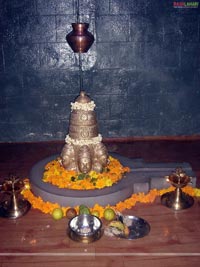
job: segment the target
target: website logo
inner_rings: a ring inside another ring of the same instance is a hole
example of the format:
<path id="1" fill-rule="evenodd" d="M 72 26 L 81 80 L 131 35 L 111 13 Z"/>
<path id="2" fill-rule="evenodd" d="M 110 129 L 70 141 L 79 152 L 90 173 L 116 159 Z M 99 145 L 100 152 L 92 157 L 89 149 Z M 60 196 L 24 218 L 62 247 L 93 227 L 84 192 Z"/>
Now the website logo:
<path id="1" fill-rule="evenodd" d="M 184 2 L 180 1 L 182 2 L 173 2 L 173 7 L 176 8 L 198 8 L 199 6 L 199 2 L 195 1 L 197 2 Z"/>

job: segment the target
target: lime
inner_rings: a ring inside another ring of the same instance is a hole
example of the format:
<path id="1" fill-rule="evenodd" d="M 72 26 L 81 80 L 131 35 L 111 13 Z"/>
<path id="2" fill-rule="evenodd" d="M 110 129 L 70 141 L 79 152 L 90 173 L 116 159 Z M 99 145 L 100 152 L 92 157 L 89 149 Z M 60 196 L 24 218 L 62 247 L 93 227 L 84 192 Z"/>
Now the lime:
<path id="1" fill-rule="evenodd" d="M 82 204 L 79 206 L 79 210 L 87 208 L 87 206 Z"/>
<path id="2" fill-rule="evenodd" d="M 114 210 L 111 208 L 106 208 L 104 211 L 103 217 L 107 220 L 110 221 L 114 219 L 116 215 Z"/>
<path id="3" fill-rule="evenodd" d="M 88 208 L 84 208 L 84 209 L 79 210 L 79 214 L 90 214 L 90 210 Z"/>
<path id="4" fill-rule="evenodd" d="M 90 211 L 88 207 L 84 205 L 80 205 L 79 208 L 79 214 L 90 214 Z"/>
<path id="5" fill-rule="evenodd" d="M 52 217 L 56 220 L 61 220 L 59 219 L 63 218 L 63 212 L 61 208 L 55 208 L 52 213 Z"/>

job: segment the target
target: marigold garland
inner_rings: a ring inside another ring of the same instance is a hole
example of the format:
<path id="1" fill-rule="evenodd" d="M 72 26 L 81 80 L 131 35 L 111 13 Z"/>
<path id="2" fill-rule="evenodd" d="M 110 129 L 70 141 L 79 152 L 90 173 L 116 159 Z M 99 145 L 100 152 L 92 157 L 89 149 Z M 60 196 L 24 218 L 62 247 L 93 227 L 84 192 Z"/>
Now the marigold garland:
<path id="1" fill-rule="evenodd" d="M 119 161 L 113 157 L 109 156 L 109 162 L 107 166 L 102 173 L 98 173 L 94 171 L 90 171 L 88 174 L 78 173 L 72 170 L 66 170 L 61 164 L 59 158 L 50 162 L 45 166 L 45 170 L 43 176 L 43 181 L 48 182 L 60 188 L 64 188 L 78 190 L 101 189 L 105 187 L 109 187 L 118 182 L 122 178 L 125 173 L 130 171 L 130 167 L 123 167 Z"/>
<path id="2" fill-rule="evenodd" d="M 95 204 L 90 210 L 91 212 L 96 211 L 100 212 L 99 213 L 99 217 L 102 218 L 103 216 L 104 210 L 108 207 L 110 207 L 120 212 L 121 212 L 126 209 L 130 209 L 136 205 L 136 203 L 152 203 L 155 201 L 156 197 L 163 195 L 165 193 L 173 191 L 174 190 L 173 186 L 168 188 L 159 190 L 157 189 L 153 189 L 151 190 L 147 193 L 146 194 L 142 192 L 133 194 L 132 195 L 131 197 L 123 201 L 118 202 L 115 206 L 112 206 L 108 205 L 104 207 L 99 205 L 100 204 Z M 33 208 L 38 209 L 42 212 L 48 214 L 52 214 L 52 211 L 56 208 L 62 208 L 64 214 L 66 214 L 66 211 L 71 207 L 61 207 L 56 203 L 52 203 L 43 201 L 41 197 L 36 197 L 31 191 L 30 186 L 27 180 L 25 189 L 22 192 L 24 198 L 28 200 L 31 204 Z M 191 196 L 200 197 L 200 189 L 188 186 L 184 188 L 183 187 L 183 191 Z M 75 208 L 78 213 L 78 206 L 77 206 L 73 208 Z"/>

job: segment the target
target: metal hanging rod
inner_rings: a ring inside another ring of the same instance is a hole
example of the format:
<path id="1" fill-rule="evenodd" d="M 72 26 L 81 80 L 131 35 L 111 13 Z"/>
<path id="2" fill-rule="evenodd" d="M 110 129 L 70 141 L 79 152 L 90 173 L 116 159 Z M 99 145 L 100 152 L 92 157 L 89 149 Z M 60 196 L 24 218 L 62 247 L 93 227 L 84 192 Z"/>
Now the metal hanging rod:
<path id="1" fill-rule="evenodd" d="M 76 11 L 77 23 L 80 23 L 80 5 L 79 0 L 77 0 L 76 3 Z"/>

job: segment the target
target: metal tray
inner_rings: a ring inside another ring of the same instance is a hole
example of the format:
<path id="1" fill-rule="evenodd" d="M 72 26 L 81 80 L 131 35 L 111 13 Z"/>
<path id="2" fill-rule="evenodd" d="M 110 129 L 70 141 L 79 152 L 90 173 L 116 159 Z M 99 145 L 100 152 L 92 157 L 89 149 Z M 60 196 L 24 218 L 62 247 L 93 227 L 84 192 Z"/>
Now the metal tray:
<path id="1" fill-rule="evenodd" d="M 106 231 L 108 234 L 108 235 L 126 239 L 131 240 L 141 238 L 149 234 L 150 230 L 150 226 L 148 222 L 141 218 L 135 216 L 129 215 L 123 215 L 121 214 L 117 216 L 117 220 L 121 221 L 121 222 L 127 226 L 129 230 L 129 234 L 127 235 L 120 233 L 119 234 L 114 231 L 108 227 Z"/>
<path id="2" fill-rule="evenodd" d="M 127 236 L 120 236 L 123 238 L 130 239 L 134 239 L 141 238 L 149 234 L 150 230 L 150 226 L 148 222 L 141 218 L 134 216 L 128 215 L 126 215 L 121 218 L 123 218 L 123 222 L 129 229 L 129 235 Z"/>

